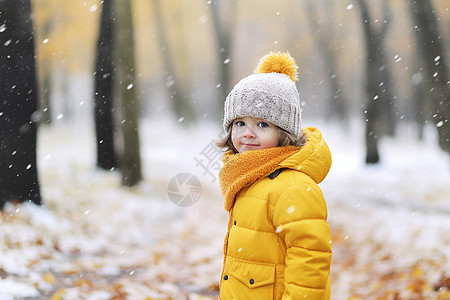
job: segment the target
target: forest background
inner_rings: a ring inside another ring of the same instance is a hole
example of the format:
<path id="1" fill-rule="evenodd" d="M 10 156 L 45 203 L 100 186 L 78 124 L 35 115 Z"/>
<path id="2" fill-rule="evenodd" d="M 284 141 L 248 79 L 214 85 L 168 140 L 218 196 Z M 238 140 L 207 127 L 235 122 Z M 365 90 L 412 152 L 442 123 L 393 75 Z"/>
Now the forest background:
<path id="1" fill-rule="evenodd" d="M 367 55 L 364 27 L 365 19 L 377 31 L 387 24 L 385 36 L 379 39 L 378 44 L 386 58 L 383 66 L 390 71 L 389 82 L 384 83 L 390 90 L 389 108 L 395 116 L 395 121 L 423 122 L 432 120 L 431 107 L 419 103 L 427 103 L 425 95 L 420 101 L 414 99 L 419 94 L 417 87 L 426 75 L 419 59 L 415 33 L 417 27 L 411 17 L 408 1 L 399 0 L 370 2 L 366 9 L 370 18 L 361 18 L 359 1 L 300 1 L 288 0 L 275 3 L 271 1 L 152 1 L 136 0 L 132 2 L 138 90 L 142 117 L 174 112 L 176 120 L 183 118 L 187 122 L 194 118 L 220 122 L 223 103 L 221 88 L 226 85 L 224 94 L 241 78 L 251 73 L 260 57 L 272 50 L 289 51 L 300 67 L 298 85 L 306 118 L 324 119 L 330 117 L 344 123 L 353 117 L 364 119 L 365 95 L 365 74 Z M 99 33 L 100 1 L 67 1 L 33 0 L 33 10 L 40 82 L 51 79 L 43 88 L 52 96 L 52 119 L 63 113 L 66 119 L 71 117 L 71 106 L 79 106 L 79 84 L 89 87 L 81 90 L 89 94 L 82 96 L 86 104 L 91 103 L 96 44 Z M 435 8 L 434 14 L 438 22 L 438 35 L 444 50 L 442 58 L 433 58 L 446 62 L 450 45 L 450 12 L 445 0 L 432 1 Z M 185 110 L 174 109 L 174 84 L 181 95 Z M 224 84 L 221 72 L 224 65 L 228 67 L 228 78 Z"/>
<path id="2" fill-rule="evenodd" d="M 188 126 L 199 120 L 208 120 L 220 123 L 223 113 L 223 100 L 234 84 L 252 70 L 258 59 L 270 50 L 279 49 L 290 52 L 300 65 L 299 84 L 301 104 L 309 118 L 317 120 L 334 120 L 346 130 L 349 120 L 356 117 L 365 123 L 366 163 L 375 164 L 381 161 L 377 143 L 384 136 L 395 136 L 397 124 L 404 121 L 416 124 L 418 138 L 422 138 L 424 126 L 429 123 L 437 127 L 439 147 L 450 154 L 450 80 L 448 68 L 449 14 L 445 1 L 378 1 L 369 4 L 366 0 L 348 1 L 284 1 L 280 3 L 197 1 L 118 1 L 87 2 L 67 1 L 62 6 L 48 0 L 35 0 L 31 9 L 28 1 L 22 1 L 9 7 L 4 3 L 2 35 L 5 62 L 1 64 L 6 79 L 2 86 L 5 108 L 3 115 L 5 136 L 9 137 L 11 146 L 15 142 L 15 130 L 23 128 L 20 119 L 29 117 L 31 138 L 22 138 L 24 149 L 26 141 L 34 141 L 28 146 L 36 148 L 35 123 L 49 124 L 55 119 L 77 118 L 80 106 L 95 112 L 95 125 L 97 137 L 97 165 L 107 170 L 121 167 L 123 184 L 132 186 L 142 178 L 140 167 L 139 118 L 172 114 L 178 122 Z M 34 158 L 8 145 L 4 151 L 6 182 L 17 174 L 20 163 L 34 166 Z M 39 200 L 36 167 L 16 180 L 31 181 L 29 197 Z M 14 30 L 22 26 L 29 31 L 21 39 L 14 40 Z M 36 63 L 39 84 L 31 82 L 36 67 Z M 31 72 L 21 72 L 25 57 L 31 61 L 24 68 Z M 12 192 L 9 197 L 23 199 L 19 192 Z M 14 16 L 15 5 L 24 11 Z M 27 98 L 20 97 L 21 93 L 27 93 Z M 17 84 L 25 79 L 25 86 Z"/>

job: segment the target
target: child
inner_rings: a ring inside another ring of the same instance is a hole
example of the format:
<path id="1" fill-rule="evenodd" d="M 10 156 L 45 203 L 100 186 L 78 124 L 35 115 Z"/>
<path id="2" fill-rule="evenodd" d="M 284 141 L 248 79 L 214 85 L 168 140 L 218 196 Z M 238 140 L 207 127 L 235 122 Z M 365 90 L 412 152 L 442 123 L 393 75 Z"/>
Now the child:
<path id="1" fill-rule="evenodd" d="M 289 53 L 271 52 L 260 60 L 256 73 L 241 80 L 228 95 L 225 102 L 224 127 L 228 136 L 217 142 L 218 146 L 227 150 L 223 157 L 224 165 L 219 174 L 221 191 L 225 199 L 224 206 L 230 215 L 224 246 L 224 263 L 220 285 L 220 300 L 243 299 L 330 299 L 330 286 L 329 275 L 331 260 L 331 239 L 325 200 L 318 185 L 328 173 L 331 163 L 330 151 L 319 130 L 312 128 L 301 129 L 301 112 L 298 92 L 295 85 L 297 66 Z"/>

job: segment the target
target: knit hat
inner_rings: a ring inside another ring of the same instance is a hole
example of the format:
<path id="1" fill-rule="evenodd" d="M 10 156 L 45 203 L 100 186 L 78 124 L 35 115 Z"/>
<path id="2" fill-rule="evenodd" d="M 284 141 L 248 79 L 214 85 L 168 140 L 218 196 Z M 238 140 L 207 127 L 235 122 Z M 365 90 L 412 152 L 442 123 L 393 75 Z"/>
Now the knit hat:
<path id="1" fill-rule="evenodd" d="M 297 71 L 298 67 L 294 60 L 288 52 L 271 52 L 262 58 L 253 74 L 244 78 L 238 83 L 234 87 L 227 97 L 225 103 L 223 127 L 226 131 L 234 119 L 249 116 L 264 119 L 287 131 L 298 138 L 301 132 L 301 112 L 299 96 L 295 83 L 297 79 Z"/>

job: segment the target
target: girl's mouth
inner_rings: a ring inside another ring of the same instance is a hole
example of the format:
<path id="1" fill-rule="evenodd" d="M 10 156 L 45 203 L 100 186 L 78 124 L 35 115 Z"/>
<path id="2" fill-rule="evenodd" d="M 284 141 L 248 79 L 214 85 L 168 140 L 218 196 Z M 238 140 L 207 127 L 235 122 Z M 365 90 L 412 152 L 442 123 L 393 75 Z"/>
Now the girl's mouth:
<path id="1" fill-rule="evenodd" d="M 249 148 L 253 148 L 258 146 L 258 144 L 253 144 L 243 143 L 242 145 L 245 147 Z"/>

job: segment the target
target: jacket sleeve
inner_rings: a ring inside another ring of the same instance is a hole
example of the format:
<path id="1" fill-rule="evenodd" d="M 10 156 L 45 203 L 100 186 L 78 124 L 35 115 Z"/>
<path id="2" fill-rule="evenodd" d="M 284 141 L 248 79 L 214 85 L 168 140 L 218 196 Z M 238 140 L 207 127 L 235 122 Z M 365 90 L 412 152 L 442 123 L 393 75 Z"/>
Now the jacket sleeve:
<path id="1" fill-rule="evenodd" d="M 331 261 L 331 236 L 329 226 L 327 222 L 327 207 L 320 188 L 315 184 L 305 184 L 292 186 L 283 192 L 275 205 L 273 213 L 273 223 L 276 227 L 276 231 L 285 242 L 286 246 L 286 254 L 284 279 L 285 289 L 282 299 L 329 299 L 329 276 Z"/>

